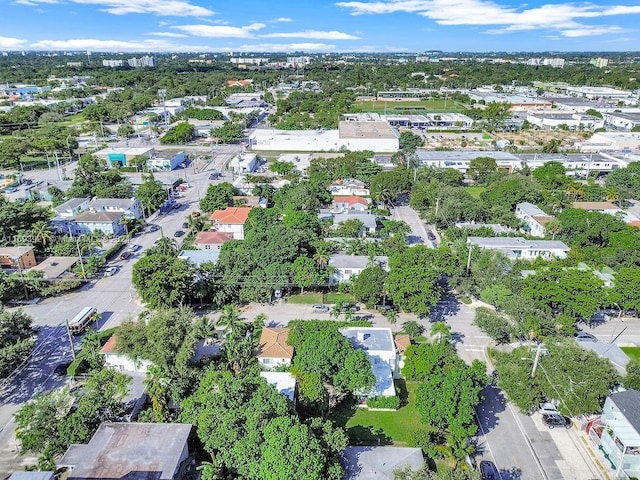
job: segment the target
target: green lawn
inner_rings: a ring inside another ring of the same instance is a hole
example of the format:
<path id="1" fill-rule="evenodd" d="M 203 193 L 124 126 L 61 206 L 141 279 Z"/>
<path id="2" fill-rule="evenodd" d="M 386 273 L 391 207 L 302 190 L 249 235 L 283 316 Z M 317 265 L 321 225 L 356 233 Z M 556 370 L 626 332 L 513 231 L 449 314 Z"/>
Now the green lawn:
<path id="1" fill-rule="evenodd" d="M 400 379 L 396 384 L 396 389 L 406 405 L 393 412 L 378 412 L 356 407 L 341 406 L 332 413 L 331 417 L 335 424 L 346 428 L 350 445 L 389 445 L 406 446 L 410 433 L 419 423 L 419 415 L 415 409 L 415 391 L 419 382 L 406 382 Z"/>
<path id="2" fill-rule="evenodd" d="M 372 112 L 393 114 L 396 113 L 413 113 L 417 114 L 426 113 L 449 112 L 464 112 L 467 107 L 455 101 L 447 100 L 445 105 L 445 99 L 428 99 L 430 100 L 418 101 L 378 101 L 374 100 L 370 101 L 356 102 L 352 108 L 354 111 L 365 112 Z"/>
<path id="3" fill-rule="evenodd" d="M 473 197 L 477 199 L 479 199 L 481 194 L 485 189 L 485 187 L 481 186 L 469 186 L 463 188 Z"/>
<path id="4" fill-rule="evenodd" d="M 340 302 L 340 301 L 354 303 L 355 301 L 354 297 L 350 295 L 334 292 L 324 294 L 317 292 L 311 292 L 302 294 L 288 296 L 286 299 L 288 303 L 299 304 L 323 304 L 321 303 L 330 304 L 334 304 Z"/>
<path id="5" fill-rule="evenodd" d="M 640 347 L 620 347 L 623 351 L 629 358 L 633 360 L 640 361 Z"/>

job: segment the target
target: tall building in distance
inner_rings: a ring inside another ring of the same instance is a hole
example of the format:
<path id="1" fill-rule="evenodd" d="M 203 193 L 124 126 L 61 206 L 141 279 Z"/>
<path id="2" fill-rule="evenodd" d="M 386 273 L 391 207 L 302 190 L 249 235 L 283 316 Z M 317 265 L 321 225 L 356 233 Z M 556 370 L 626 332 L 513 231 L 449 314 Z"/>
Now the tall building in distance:
<path id="1" fill-rule="evenodd" d="M 155 58 L 152 56 L 144 56 L 139 58 L 132 58 L 128 60 L 128 65 L 133 68 L 139 68 L 144 67 L 155 68 L 156 66 Z"/>
<path id="2" fill-rule="evenodd" d="M 594 58 L 590 60 L 590 64 L 593 65 L 598 68 L 604 68 L 608 66 L 609 60 L 606 58 Z"/>
<path id="3" fill-rule="evenodd" d="M 301 66 L 310 64 L 311 60 L 309 56 L 298 56 L 294 57 L 287 57 L 286 63 L 289 64 L 297 66 L 299 65 Z"/>
<path id="4" fill-rule="evenodd" d="M 542 65 L 546 66 L 550 66 L 554 68 L 563 68 L 565 63 L 565 59 L 563 58 L 544 58 L 542 62 Z"/>
<path id="5" fill-rule="evenodd" d="M 123 60 L 105 59 L 102 61 L 102 65 L 106 67 L 113 68 L 118 68 L 123 66 Z"/>

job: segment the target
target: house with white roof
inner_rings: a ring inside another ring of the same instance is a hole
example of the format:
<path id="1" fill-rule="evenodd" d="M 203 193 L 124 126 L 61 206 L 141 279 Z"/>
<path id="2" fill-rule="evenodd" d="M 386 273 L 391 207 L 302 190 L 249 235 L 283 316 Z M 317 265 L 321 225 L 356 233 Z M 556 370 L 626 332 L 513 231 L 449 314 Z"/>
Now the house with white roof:
<path id="1" fill-rule="evenodd" d="M 260 376 L 266 380 L 271 385 L 275 387 L 278 392 L 287 397 L 291 402 L 295 402 L 296 382 L 295 377 L 289 372 L 278 372 L 264 371 L 260 372 Z"/>
<path id="2" fill-rule="evenodd" d="M 502 252 L 509 258 L 514 260 L 518 259 L 531 260 L 539 257 L 544 259 L 555 258 L 565 258 L 570 249 L 567 245 L 560 241 L 540 240 L 529 240 L 518 237 L 476 237 L 470 236 L 467 240 L 467 245 L 474 245 L 482 249 L 496 250 Z"/>
<path id="3" fill-rule="evenodd" d="M 334 228 L 338 228 L 339 225 L 350 220 L 357 220 L 361 222 L 364 226 L 364 230 L 369 233 L 375 233 L 377 228 L 377 220 L 375 215 L 368 213 L 364 212 L 360 212 L 356 211 L 351 211 L 347 213 L 341 213 L 333 215 L 333 222 Z M 361 232 L 362 235 L 366 232 Z"/>
<path id="4" fill-rule="evenodd" d="M 384 256 L 377 256 L 372 260 L 369 256 L 363 255 L 351 255 L 335 254 L 330 256 L 328 264 L 334 268 L 334 272 L 329 279 L 329 283 L 333 285 L 350 281 L 351 277 L 356 276 L 365 269 L 373 265 L 377 265 L 389 272 L 388 257 Z"/>
<path id="5" fill-rule="evenodd" d="M 528 202 L 523 202 L 516 205 L 515 216 L 523 221 L 526 225 L 524 230 L 531 235 L 537 237 L 545 237 L 545 225 L 556 218 L 552 215 L 548 215 L 537 206 Z"/>
<path id="6" fill-rule="evenodd" d="M 365 395 L 375 397 L 396 395 L 393 379 L 400 376 L 400 371 L 398 365 L 398 359 L 393 336 L 390 328 L 370 327 L 354 327 L 339 329 L 340 333 L 348 339 L 355 349 L 363 350 L 366 354 L 371 364 L 376 381 L 374 388 L 369 392 L 360 392 Z"/>

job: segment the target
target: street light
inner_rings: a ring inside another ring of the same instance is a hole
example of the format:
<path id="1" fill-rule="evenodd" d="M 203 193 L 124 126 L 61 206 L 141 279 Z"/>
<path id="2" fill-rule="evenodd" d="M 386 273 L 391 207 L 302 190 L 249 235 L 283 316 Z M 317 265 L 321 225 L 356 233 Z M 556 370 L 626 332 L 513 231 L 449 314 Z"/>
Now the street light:
<path id="1" fill-rule="evenodd" d="M 80 262 L 82 274 L 83 274 L 83 278 L 86 278 L 86 274 L 82 258 L 81 251 L 79 245 L 79 237 L 76 237 L 75 242 L 76 240 L 76 244 L 78 256 Z M 70 237 L 74 238 L 73 237 L 71 227 L 71 225 L 69 225 L 69 231 Z"/>

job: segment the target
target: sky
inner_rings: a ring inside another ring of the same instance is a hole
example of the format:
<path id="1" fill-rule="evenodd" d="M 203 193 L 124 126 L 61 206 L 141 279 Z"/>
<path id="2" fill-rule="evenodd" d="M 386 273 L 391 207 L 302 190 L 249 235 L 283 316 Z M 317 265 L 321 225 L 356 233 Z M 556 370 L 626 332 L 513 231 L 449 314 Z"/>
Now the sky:
<path id="1" fill-rule="evenodd" d="M 293 0 L 0 0 L 0 50 L 86 51 L 127 52 L 272 52 L 424 52 L 432 50 L 478 52 L 558 51 L 562 52 L 599 51 L 640 51 L 640 0 L 592 0 L 588 2 L 572 2 L 561 0 L 532 0 L 526 3 L 509 0 L 365 0 L 353 1 Z"/>

